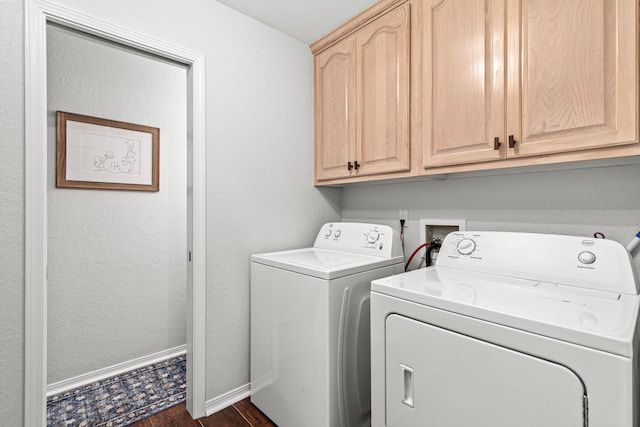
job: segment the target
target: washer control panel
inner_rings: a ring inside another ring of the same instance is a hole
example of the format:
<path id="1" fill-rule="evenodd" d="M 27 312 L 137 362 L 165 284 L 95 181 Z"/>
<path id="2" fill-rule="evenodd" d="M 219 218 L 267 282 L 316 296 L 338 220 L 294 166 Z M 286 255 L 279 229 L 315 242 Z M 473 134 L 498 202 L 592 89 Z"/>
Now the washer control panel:
<path id="1" fill-rule="evenodd" d="M 398 233 L 389 226 L 364 223 L 348 223 L 326 223 L 320 230 L 315 240 L 314 247 L 319 248 L 370 255 L 389 257 L 401 256 L 401 250 L 399 237 Z"/>
<path id="2" fill-rule="evenodd" d="M 638 294 L 638 285 L 629 254 L 620 243 L 610 240 L 570 236 L 524 233 L 500 232 L 467 232 L 451 232 L 443 242 L 436 263 L 436 267 L 449 267 L 491 274 L 501 275 L 601 290 L 610 290 L 633 294 Z"/>
<path id="3" fill-rule="evenodd" d="M 464 255 L 469 255 L 473 253 L 476 247 L 476 245 L 475 241 L 471 238 L 464 238 L 457 243 L 457 250 L 459 254 Z"/>
<path id="4" fill-rule="evenodd" d="M 593 252 L 587 251 L 583 251 L 578 254 L 578 259 L 581 263 L 586 265 L 593 264 L 596 260 L 596 256 Z"/>

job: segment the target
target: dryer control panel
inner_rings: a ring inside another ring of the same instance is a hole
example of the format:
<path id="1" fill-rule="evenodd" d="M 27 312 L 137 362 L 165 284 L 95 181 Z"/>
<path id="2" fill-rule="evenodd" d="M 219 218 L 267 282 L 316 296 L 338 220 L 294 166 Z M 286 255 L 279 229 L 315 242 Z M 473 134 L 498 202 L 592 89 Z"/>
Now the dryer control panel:
<path id="1" fill-rule="evenodd" d="M 436 267 L 448 267 L 465 270 L 593 289 L 637 295 L 638 285 L 631 259 L 627 251 L 620 243 L 610 240 L 570 236 L 527 233 L 467 231 L 450 233 L 443 242 L 436 263 Z"/>
<path id="2" fill-rule="evenodd" d="M 316 238 L 314 245 L 315 248 L 325 249 L 390 258 L 402 255 L 399 236 L 397 231 L 388 226 L 375 224 L 361 223 L 336 222 L 324 224 L 321 228 Z"/>

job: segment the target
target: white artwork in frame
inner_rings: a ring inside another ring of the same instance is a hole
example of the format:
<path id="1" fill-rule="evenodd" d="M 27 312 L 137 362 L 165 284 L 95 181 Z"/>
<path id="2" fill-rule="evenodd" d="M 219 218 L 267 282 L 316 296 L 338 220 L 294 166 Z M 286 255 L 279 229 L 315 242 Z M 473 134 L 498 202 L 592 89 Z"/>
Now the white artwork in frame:
<path id="1" fill-rule="evenodd" d="M 159 191 L 159 129 L 151 127 L 57 111 L 57 168 L 56 187 L 155 191 Z"/>

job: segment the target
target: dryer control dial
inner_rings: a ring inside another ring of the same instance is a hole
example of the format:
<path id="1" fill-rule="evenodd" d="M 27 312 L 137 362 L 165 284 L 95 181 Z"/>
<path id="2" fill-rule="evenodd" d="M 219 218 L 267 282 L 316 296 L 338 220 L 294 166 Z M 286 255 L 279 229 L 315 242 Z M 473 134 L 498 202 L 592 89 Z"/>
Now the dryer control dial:
<path id="1" fill-rule="evenodd" d="M 462 255 L 470 255 L 475 250 L 476 246 L 476 244 L 474 240 L 469 238 L 465 238 L 461 240 L 460 240 L 457 245 L 457 251 Z"/>
<path id="2" fill-rule="evenodd" d="M 596 255 L 593 253 L 589 251 L 584 251 L 580 253 L 579 252 L 578 259 L 582 264 L 591 264 L 595 262 L 596 260 Z"/>
<path id="3" fill-rule="evenodd" d="M 378 231 L 376 230 L 370 230 L 367 234 L 367 242 L 370 243 L 374 243 L 379 240 L 380 235 Z"/>

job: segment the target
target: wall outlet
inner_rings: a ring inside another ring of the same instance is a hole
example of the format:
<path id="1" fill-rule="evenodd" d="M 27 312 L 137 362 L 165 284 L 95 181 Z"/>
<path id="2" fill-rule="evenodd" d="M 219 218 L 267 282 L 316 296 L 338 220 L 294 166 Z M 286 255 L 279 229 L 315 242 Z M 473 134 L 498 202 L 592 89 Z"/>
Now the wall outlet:
<path id="1" fill-rule="evenodd" d="M 459 231 L 466 231 L 466 220 L 462 219 L 420 219 L 420 242 L 430 242 L 437 238 L 438 239 L 443 240 L 446 235 L 452 232 Z"/>
<path id="2" fill-rule="evenodd" d="M 408 219 L 408 210 L 400 210 L 399 213 L 399 220 L 402 220 L 407 221 Z M 406 227 L 406 224 L 405 225 Z"/>

